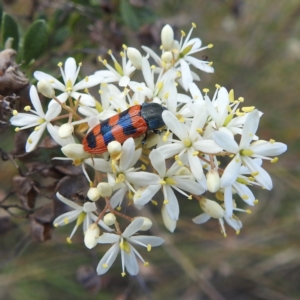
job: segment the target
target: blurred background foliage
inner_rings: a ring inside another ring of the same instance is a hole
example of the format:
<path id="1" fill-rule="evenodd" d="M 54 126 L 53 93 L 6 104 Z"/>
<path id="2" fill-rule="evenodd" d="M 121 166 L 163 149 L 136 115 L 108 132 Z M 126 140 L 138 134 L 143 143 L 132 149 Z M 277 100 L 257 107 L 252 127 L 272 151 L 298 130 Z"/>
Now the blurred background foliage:
<path id="1" fill-rule="evenodd" d="M 159 1 L 135 0 L 76 0 L 72 1 L 56 0 L 2 0 L 3 10 L 17 22 L 21 42 L 32 23 L 43 19 L 47 27 L 47 44 L 35 61 L 25 62 L 19 53 L 18 60 L 24 73 L 33 82 L 32 72 L 36 69 L 58 76 L 57 63 L 71 56 L 83 62 L 82 77 L 103 67 L 97 60 L 98 55 L 105 56 L 110 48 L 117 56 L 123 43 L 140 48 L 142 44 L 158 49 L 160 42 L 160 28 L 167 23 L 171 24 L 180 39 L 180 29 L 188 31 L 192 22 L 198 24 L 193 36 L 199 36 L 205 44 L 213 43 L 215 47 L 198 55 L 206 55 L 214 62 L 215 74 L 201 74 L 200 88 L 210 88 L 212 96 L 216 83 L 234 90 L 236 97 L 244 97 L 246 106 L 254 105 L 264 113 L 258 134 L 263 139 L 274 138 L 288 145 L 288 150 L 275 165 L 265 164 L 273 179 L 274 189 L 270 192 L 255 190 L 259 203 L 250 215 L 240 214 L 244 227 L 238 236 L 228 227 L 228 237 L 224 238 L 219 232 L 218 223 L 212 220 L 201 226 L 192 225 L 191 220 L 198 208 L 187 206 L 181 201 L 181 217 L 174 235 L 169 234 L 163 227 L 160 215 L 156 208 L 144 212 L 158 221 L 153 233 L 166 239 L 165 246 L 154 249 L 146 258 L 151 262 L 148 268 L 142 268 L 138 276 L 121 278 L 120 266 L 117 262 L 108 273 L 100 278 L 95 275 L 95 267 L 105 250 L 99 247 L 90 251 L 83 246 L 81 231 L 76 235 L 71 246 L 64 241 L 72 226 L 54 231 L 52 239 L 44 243 L 32 242 L 28 221 L 22 218 L 8 219 L 5 211 L 1 210 L 0 239 L 0 299 L 7 299 L 206 299 L 266 299 L 279 300 L 300 298 L 300 251 L 299 158 L 299 129 L 300 109 L 299 105 L 300 21 L 300 4 L 298 0 L 259 0 L 203 0 L 195 1 L 163 0 Z M 0 176 L 0 200 L 13 190 L 11 180 L 17 171 L 11 161 L 2 161 Z M 0 138 L 1 148 L 10 152 L 13 146 L 12 129 L 7 128 Z M 40 199 L 41 203 L 47 203 L 48 199 Z"/>

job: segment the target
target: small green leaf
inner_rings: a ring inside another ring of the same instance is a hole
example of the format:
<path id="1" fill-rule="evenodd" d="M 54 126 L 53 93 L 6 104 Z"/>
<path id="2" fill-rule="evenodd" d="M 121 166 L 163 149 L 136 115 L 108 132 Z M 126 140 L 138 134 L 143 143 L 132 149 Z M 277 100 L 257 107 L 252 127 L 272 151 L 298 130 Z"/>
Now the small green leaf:
<path id="1" fill-rule="evenodd" d="M 24 37 L 23 55 L 23 59 L 26 64 L 30 63 L 31 60 L 34 60 L 38 58 L 46 49 L 48 42 L 48 33 L 46 24 L 44 20 L 36 20 L 29 28 Z"/>
<path id="2" fill-rule="evenodd" d="M 6 41 L 10 38 L 14 39 L 13 40 L 11 44 L 13 49 L 18 50 L 19 40 L 19 35 L 17 23 L 15 21 L 11 16 L 5 13 L 4 12 L 2 19 L 2 45 L 4 45 Z"/>
<path id="3" fill-rule="evenodd" d="M 140 23 L 137 17 L 134 7 L 130 4 L 128 0 L 121 0 L 120 9 L 122 19 L 125 24 L 133 30 L 138 30 L 139 28 L 139 23 Z"/>
<path id="4" fill-rule="evenodd" d="M 150 9 L 146 6 L 139 7 L 131 5 L 129 1 L 130 0 L 121 0 L 120 7 L 120 11 L 121 17 L 124 23 L 125 24 L 133 30 L 138 30 L 142 25 L 151 23 L 155 22 L 157 18 L 156 14 Z"/>

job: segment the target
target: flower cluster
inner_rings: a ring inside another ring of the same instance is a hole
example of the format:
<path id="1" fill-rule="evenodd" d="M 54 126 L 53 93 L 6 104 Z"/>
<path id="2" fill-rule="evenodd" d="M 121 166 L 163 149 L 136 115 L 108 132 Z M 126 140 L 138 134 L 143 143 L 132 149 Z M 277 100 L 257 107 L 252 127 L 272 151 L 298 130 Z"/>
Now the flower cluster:
<path id="1" fill-rule="evenodd" d="M 43 109 L 35 85 L 30 88 L 30 96 L 34 110 L 29 107 L 23 108 L 27 113 L 12 112 L 11 124 L 17 126 L 16 131 L 34 127 L 26 143 L 26 152 L 34 150 L 45 129 L 60 146 L 65 157 L 56 157 L 55 159 L 66 159 L 81 167 L 90 185 L 86 203 L 82 206 L 66 198 L 58 192 L 56 197 L 72 209 L 54 220 L 54 226 L 60 226 L 76 220 L 76 224 L 69 238 L 69 243 L 78 226 L 83 223 L 84 243 L 90 249 L 99 244 L 113 244 L 103 257 L 97 268 L 98 275 L 104 274 L 111 266 L 120 252 L 122 262 L 122 277 L 126 272 L 135 276 L 139 270 L 137 258 L 147 265 L 133 245 L 144 246 L 148 250 L 163 243 L 162 238 L 146 235 L 139 235 L 139 231 L 150 230 L 152 222 L 147 218 L 141 216 L 133 218 L 123 213 L 122 207 L 133 204 L 138 210 L 149 202 L 161 208 L 163 222 L 170 232 L 175 230 L 180 214 L 180 202 L 196 200 L 203 212 L 192 219 L 195 224 L 202 224 L 211 218 L 218 219 L 222 235 L 226 236 L 225 223 L 238 233 L 243 225 L 234 212 L 251 213 L 249 209 L 239 208 L 247 205 L 252 206 L 258 202 L 250 188 L 254 186 L 268 190 L 272 189 L 272 180 L 262 166 L 262 161 L 278 162 L 277 156 L 286 151 L 286 145 L 272 140 L 260 140 L 256 133 L 262 113 L 253 106 L 243 106 L 244 98 L 235 99 L 233 90 L 229 91 L 217 84 L 211 99 L 208 89 L 200 90 L 195 83 L 199 78 L 195 71 L 213 72 L 212 62 L 195 58 L 195 54 L 213 46 L 203 46 L 200 38 L 191 38 L 194 25 L 187 35 L 182 31 L 180 42 L 175 40 L 172 28 L 168 25 L 164 26 L 161 33 L 162 51 L 160 55 L 143 45 L 144 55 L 137 49 L 123 46 L 120 63 L 110 50 L 112 66 L 104 58 L 99 58 L 105 68 L 76 83 L 81 64 L 77 67 L 74 58 L 68 58 L 63 66 L 59 62 L 63 83 L 52 76 L 37 70 L 34 75 L 38 82 L 38 91 L 50 99 L 46 114 Z M 99 86 L 100 99 L 95 99 L 87 89 L 93 86 Z M 121 219 L 130 222 L 126 229 L 122 230 L 120 224 Z M 141 73 L 143 81 L 133 81 L 135 73 Z M 57 89 L 61 94 L 55 95 Z"/>

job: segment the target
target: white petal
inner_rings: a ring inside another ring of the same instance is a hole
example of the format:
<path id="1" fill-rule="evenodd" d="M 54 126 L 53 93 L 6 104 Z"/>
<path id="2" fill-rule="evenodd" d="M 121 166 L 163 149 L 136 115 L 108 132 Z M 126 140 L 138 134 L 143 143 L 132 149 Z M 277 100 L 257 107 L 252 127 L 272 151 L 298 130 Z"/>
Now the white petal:
<path id="1" fill-rule="evenodd" d="M 179 153 L 185 148 L 183 144 L 181 143 L 174 143 L 170 144 L 164 145 L 156 149 L 164 156 L 165 159 L 172 157 L 177 154 Z"/>
<path id="2" fill-rule="evenodd" d="M 164 157 L 159 150 L 152 150 L 149 156 L 152 165 L 156 170 L 161 178 L 162 178 L 165 176 L 166 172 L 165 158 Z"/>
<path id="3" fill-rule="evenodd" d="M 141 229 L 143 225 L 144 221 L 143 218 L 135 218 L 129 225 L 125 230 L 122 235 L 125 238 L 127 238 L 131 236 Z"/>
<path id="4" fill-rule="evenodd" d="M 255 135 L 256 132 L 259 124 L 260 116 L 259 111 L 255 109 L 255 110 L 249 113 L 248 113 L 244 126 L 240 143 L 240 149 L 248 148 L 251 141 Z"/>
<path id="5" fill-rule="evenodd" d="M 130 80 L 130 77 L 126 76 L 122 76 L 120 80 L 119 81 L 119 86 L 121 87 L 125 87 L 129 84 Z"/>
<path id="6" fill-rule="evenodd" d="M 161 210 L 163 221 L 165 225 L 165 226 L 170 232 L 174 232 L 175 228 L 176 230 L 176 224 L 178 223 L 170 218 L 166 209 L 166 205 L 163 205 Z"/>
<path id="7" fill-rule="evenodd" d="M 165 204 L 165 207 L 169 216 L 172 220 L 177 221 L 179 216 L 179 207 L 178 202 L 176 196 L 170 186 L 165 185 L 164 184 L 163 189 L 165 200 L 168 200 L 168 202 L 169 203 Z"/>
<path id="8" fill-rule="evenodd" d="M 142 72 L 146 83 L 148 87 L 152 90 L 154 90 L 154 82 L 153 73 L 151 69 L 150 64 L 147 58 L 145 57 L 143 57 L 142 60 Z"/>
<path id="9" fill-rule="evenodd" d="M 266 171 L 254 162 L 253 161 L 250 157 L 243 157 L 243 161 L 252 173 L 254 173 L 259 172 L 257 173 L 259 174 L 254 176 L 256 181 L 262 185 L 262 187 L 268 190 L 271 190 L 273 186 L 271 177 L 270 176 Z"/>
<path id="10" fill-rule="evenodd" d="M 145 172 L 141 171 L 143 172 L 130 172 L 126 173 L 126 180 L 129 182 L 134 184 L 138 186 L 143 186 L 159 184 L 160 180 L 160 178 L 158 175 L 151 173 Z"/>
<path id="11" fill-rule="evenodd" d="M 119 247 L 118 243 L 115 243 L 105 254 L 100 261 L 97 267 L 97 274 L 100 275 L 104 274 L 107 272 L 114 262 L 117 256 L 119 251 Z M 107 267 L 103 267 L 103 264 L 107 265 Z"/>
<path id="12" fill-rule="evenodd" d="M 120 240 L 120 236 L 116 234 L 110 233 L 103 233 L 97 240 L 98 243 L 103 244 L 107 244 L 116 243 Z"/>
<path id="13" fill-rule="evenodd" d="M 80 213 L 78 210 L 72 210 L 72 211 L 65 213 L 57 217 L 53 222 L 54 226 L 63 226 L 68 224 L 76 220 L 78 217 Z M 66 222 L 67 219 L 67 224 Z"/>
<path id="14" fill-rule="evenodd" d="M 242 199 L 245 202 L 249 205 L 253 206 L 254 204 L 255 198 L 252 192 L 246 185 L 235 182 L 233 186 L 234 188 Z"/>
<path id="15" fill-rule="evenodd" d="M 20 113 L 16 114 L 18 115 L 12 117 L 10 120 L 11 124 L 15 126 L 26 126 L 30 125 L 30 127 L 36 126 L 40 123 L 37 122 L 41 119 L 41 117 L 34 114 Z"/>
<path id="16" fill-rule="evenodd" d="M 76 210 L 83 211 L 83 207 L 75 203 L 75 202 L 68 199 L 63 196 L 58 192 L 57 191 L 56 196 L 57 198 L 65 204 L 71 207 Z"/>
<path id="17" fill-rule="evenodd" d="M 211 217 L 207 214 L 205 213 L 203 213 L 198 216 L 192 219 L 192 221 L 196 224 L 202 224 L 208 221 Z"/>
<path id="18" fill-rule="evenodd" d="M 221 187 L 225 187 L 230 186 L 235 182 L 239 174 L 240 169 L 241 165 L 241 158 L 239 154 L 239 152 L 231 161 L 226 167 L 223 174 L 221 178 Z"/>
<path id="19" fill-rule="evenodd" d="M 217 153 L 222 151 L 223 149 L 217 145 L 215 141 L 211 140 L 201 140 L 193 143 L 193 148 L 196 150 L 200 151 L 204 153 Z"/>
<path id="20" fill-rule="evenodd" d="M 82 93 L 79 93 L 74 91 L 70 94 L 75 100 L 79 100 L 80 98 L 80 104 L 89 106 L 94 107 L 96 102 L 94 98 L 90 95 Z"/>
<path id="21" fill-rule="evenodd" d="M 137 192 L 134 196 L 134 204 L 138 206 L 142 206 L 149 202 L 153 197 L 159 190 L 161 186 L 160 184 L 158 185 L 150 185 L 146 188 L 141 191 L 139 189 Z"/>
<path id="22" fill-rule="evenodd" d="M 111 197 L 110 202 L 111 206 L 113 209 L 118 206 L 122 203 L 124 197 L 127 190 L 127 188 L 121 188 Z"/>
<path id="23" fill-rule="evenodd" d="M 79 82 L 73 87 L 73 91 L 83 90 L 84 89 L 88 88 L 93 87 L 100 84 L 102 82 L 103 78 L 97 75 L 89 75 L 91 76 L 86 76 L 88 77 L 84 79 Z"/>
<path id="24" fill-rule="evenodd" d="M 182 86 L 187 92 L 189 85 L 189 84 L 193 82 L 193 78 L 191 73 L 190 68 L 188 64 L 184 59 L 180 59 L 181 73 L 182 77 L 181 78 L 182 82 Z"/>
<path id="25" fill-rule="evenodd" d="M 64 92 L 66 88 L 65 88 L 64 84 L 63 84 L 54 77 L 50 75 L 40 71 L 35 71 L 33 75 L 37 80 L 41 80 L 43 79 L 51 83 L 52 87 L 55 89 L 57 89 Z"/>
<path id="26" fill-rule="evenodd" d="M 73 85 L 74 85 L 76 78 L 76 72 L 77 68 L 75 59 L 73 57 L 69 57 L 66 61 L 64 67 L 65 78 L 67 81 L 70 80 L 71 80 Z M 66 83 L 68 82 L 64 82 Z"/>
<path id="27" fill-rule="evenodd" d="M 239 147 L 237 143 L 235 141 L 232 135 L 227 134 L 224 132 L 218 131 L 216 131 L 212 133 L 212 136 L 215 142 L 223 149 L 231 153 L 235 153 L 239 152 Z"/>
<path id="28" fill-rule="evenodd" d="M 225 215 L 224 214 L 224 218 L 227 224 L 233 228 L 237 231 L 239 231 L 242 227 L 242 222 L 238 219 L 234 218 L 230 218 Z"/>
<path id="29" fill-rule="evenodd" d="M 188 160 L 191 171 L 194 176 L 199 183 L 202 179 L 203 175 L 203 169 L 199 158 L 198 157 L 193 155 L 193 150 L 189 149 L 188 154 Z"/>
<path id="30" fill-rule="evenodd" d="M 40 125 L 38 130 L 34 130 L 29 136 L 27 140 L 26 146 L 25 148 L 26 152 L 30 152 L 34 150 L 42 135 L 46 127 L 46 123 L 44 123 Z M 29 142 L 30 141 L 32 142 Z"/>
<path id="31" fill-rule="evenodd" d="M 100 158 L 92 158 L 94 159 L 89 158 L 87 160 L 86 158 L 84 162 L 89 165 L 96 170 L 103 172 L 110 172 L 112 171 L 109 162 L 104 159 Z"/>
<path id="32" fill-rule="evenodd" d="M 142 46 L 143 50 L 145 51 L 153 58 L 157 65 L 161 66 L 161 60 L 159 56 L 151 49 L 145 46 Z"/>
<path id="33" fill-rule="evenodd" d="M 186 127 L 181 123 L 179 121 L 174 114 L 166 110 L 162 113 L 162 117 L 164 121 L 164 122 L 169 129 L 181 140 L 188 138 L 188 133 Z"/>
<path id="34" fill-rule="evenodd" d="M 45 118 L 48 122 L 52 120 L 58 116 L 61 112 L 62 108 L 61 105 L 56 102 L 53 102 L 52 104 L 48 106 L 48 111 L 46 113 Z"/>
<path id="35" fill-rule="evenodd" d="M 258 141 L 251 145 L 250 145 L 249 149 L 253 151 L 256 155 L 267 156 L 274 156 L 279 155 L 283 153 L 287 150 L 287 145 L 282 143 L 278 142 L 273 143 L 265 141 Z"/>
<path id="36" fill-rule="evenodd" d="M 128 138 L 124 143 L 122 149 L 122 155 L 120 160 L 120 164 L 119 166 L 121 171 L 123 171 L 127 170 L 132 159 L 134 151 L 135 151 L 135 146 L 133 138 Z"/>
<path id="37" fill-rule="evenodd" d="M 129 244 L 130 249 L 130 253 L 123 251 L 124 256 L 124 261 L 125 267 L 128 273 L 133 276 L 137 275 L 139 271 L 139 267 L 137 261 L 136 256 L 133 250 L 135 248 Z"/>
<path id="38" fill-rule="evenodd" d="M 205 190 L 203 188 L 200 184 L 194 181 L 186 179 L 181 179 L 180 177 L 182 176 L 175 176 L 171 177 L 176 181 L 176 186 L 183 190 L 196 195 L 200 195 L 200 194 L 204 193 Z"/>
<path id="39" fill-rule="evenodd" d="M 29 92 L 31 101 L 38 115 L 42 117 L 43 118 L 45 116 L 40 100 L 35 86 L 33 85 L 32 85 Z"/>
<path id="40" fill-rule="evenodd" d="M 149 244 L 153 247 L 159 246 L 164 243 L 164 240 L 162 238 L 154 236 L 133 236 L 128 239 L 131 243 L 138 244 L 142 243 L 143 244 L 147 246 Z"/>

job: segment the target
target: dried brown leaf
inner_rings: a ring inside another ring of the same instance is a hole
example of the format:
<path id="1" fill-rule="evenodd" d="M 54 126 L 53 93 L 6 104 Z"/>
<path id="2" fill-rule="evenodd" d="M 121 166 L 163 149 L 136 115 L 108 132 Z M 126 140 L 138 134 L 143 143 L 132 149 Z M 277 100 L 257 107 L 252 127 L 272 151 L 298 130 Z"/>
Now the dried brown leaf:
<path id="1" fill-rule="evenodd" d="M 39 222 L 35 219 L 34 215 L 31 215 L 30 217 L 30 221 L 31 235 L 33 240 L 37 242 L 44 242 L 47 240 L 51 239 L 52 231 L 52 224 L 48 223 L 44 224 Z"/>
<path id="2" fill-rule="evenodd" d="M 13 185 L 14 191 L 20 200 L 24 208 L 29 209 L 33 209 L 35 205 L 37 194 L 36 190 L 33 188 L 33 184 L 34 184 L 32 180 L 28 178 L 19 176 L 20 175 L 17 175 L 13 177 Z"/>

